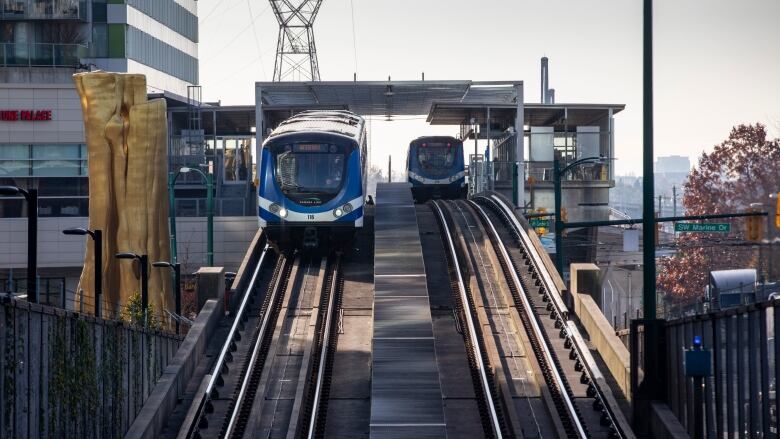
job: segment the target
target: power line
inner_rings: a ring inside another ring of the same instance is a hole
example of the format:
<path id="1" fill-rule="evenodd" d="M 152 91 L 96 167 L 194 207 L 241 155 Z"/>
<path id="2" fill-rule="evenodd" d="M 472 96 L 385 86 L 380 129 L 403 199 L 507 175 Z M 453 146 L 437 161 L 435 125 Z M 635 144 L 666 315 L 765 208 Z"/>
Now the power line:
<path id="1" fill-rule="evenodd" d="M 350 0 L 351 13 L 352 21 L 352 28 L 353 50 L 353 57 L 354 63 L 355 75 L 357 75 L 358 67 L 357 61 L 356 40 L 355 22 L 354 9 L 354 5 L 353 0 Z"/>
<path id="2" fill-rule="evenodd" d="M 258 51 L 258 59 L 260 60 L 261 68 L 263 72 L 263 76 L 267 78 L 267 73 L 265 67 L 262 57 L 262 52 L 260 42 L 258 35 L 257 30 L 254 19 L 250 19 L 257 49 Z M 249 12 L 249 16 L 252 17 L 251 0 L 246 0 L 247 5 Z M 266 9 L 269 7 L 267 5 Z"/>
<path id="3" fill-rule="evenodd" d="M 228 47 L 240 37 L 241 37 L 244 32 L 254 25 L 254 21 L 261 17 L 261 16 L 270 9 L 267 7 L 261 11 L 258 15 L 250 19 L 250 23 L 239 31 L 231 40 L 220 48 L 217 52 L 217 54 L 222 54 L 227 47 Z"/>

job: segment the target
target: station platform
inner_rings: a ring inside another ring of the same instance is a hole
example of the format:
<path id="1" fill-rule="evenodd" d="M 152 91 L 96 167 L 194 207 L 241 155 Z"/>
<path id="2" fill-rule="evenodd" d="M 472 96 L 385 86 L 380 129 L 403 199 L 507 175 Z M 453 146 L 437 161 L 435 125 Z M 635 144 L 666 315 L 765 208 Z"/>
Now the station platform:
<path id="1" fill-rule="evenodd" d="M 380 438 L 423 437 L 430 438 L 447 437 L 441 386 L 434 344 L 433 330 L 422 250 L 410 183 L 378 183 L 376 196 L 374 282 L 375 282 L 370 430 L 372 437 Z"/>

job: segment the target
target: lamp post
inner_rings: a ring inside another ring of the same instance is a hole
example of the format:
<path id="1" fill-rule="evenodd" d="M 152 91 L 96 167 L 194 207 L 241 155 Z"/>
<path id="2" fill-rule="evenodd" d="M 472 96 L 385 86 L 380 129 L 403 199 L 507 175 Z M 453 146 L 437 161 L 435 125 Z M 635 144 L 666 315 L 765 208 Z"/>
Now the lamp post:
<path id="1" fill-rule="evenodd" d="M 128 252 L 118 253 L 114 256 L 118 259 L 138 260 L 141 266 L 141 295 L 142 309 L 144 317 L 144 326 L 148 325 L 147 324 L 148 294 L 148 255 L 140 255 Z"/>
<path id="2" fill-rule="evenodd" d="M 72 228 L 61 231 L 65 235 L 88 236 L 92 238 L 94 245 L 94 281 L 95 303 L 95 308 L 94 313 L 96 317 L 101 318 L 102 316 L 102 292 L 103 288 L 102 275 L 102 252 L 103 248 L 102 241 L 102 231 L 99 229 L 92 230 L 81 228 Z"/>
<path id="3" fill-rule="evenodd" d="M 169 173 L 169 198 L 170 208 L 171 248 L 172 260 L 177 263 L 177 252 L 176 231 L 175 218 L 176 220 L 175 205 L 175 196 L 174 189 L 177 178 L 182 173 L 196 172 L 205 180 L 207 188 L 207 266 L 214 266 L 213 255 L 213 217 L 214 213 L 213 186 L 213 161 L 209 161 L 208 166 L 208 174 L 199 169 L 188 167 L 182 167 L 175 173 Z"/>
<path id="4" fill-rule="evenodd" d="M 169 268 L 173 271 L 174 279 L 175 312 L 178 317 L 181 313 L 181 263 L 171 263 L 163 261 L 152 262 L 152 266 L 159 268 Z M 180 324 L 177 318 L 176 320 L 175 324 L 176 334 L 180 334 Z"/>
<path id="5" fill-rule="evenodd" d="M 563 222 L 561 216 L 562 192 L 562 185 L 561 180 L 563 175 L 575 167 L 583 164 L 592 163 L 602 163 L 606 160 L 602 157 L 589 157 L 577 160 L 560 170 L 560 165 L 557 159 L 553 161 L 554 194 L 555 201 L 555 237 L 556 259 L 556 267 L 562 278 L 564 273 L 563 268 L 564 263 L 563 256 L 563 235 L 562 237 Z"/>
<path id="6" fill-rule="evenodd" d="M 27 242 L 28 246 L 27 253 L 28 260 L 27 265 L 27 300 L 32 303 L 38 303 L 37 286 L 37 231 L 38 209 L 38 189 L 29 189 L 25 190 L 15 186 L 0 186 L 0 196 L 16 196 L 21 194 L 26 199 L 28 210 L 27 208 L 28 227 Z"/>

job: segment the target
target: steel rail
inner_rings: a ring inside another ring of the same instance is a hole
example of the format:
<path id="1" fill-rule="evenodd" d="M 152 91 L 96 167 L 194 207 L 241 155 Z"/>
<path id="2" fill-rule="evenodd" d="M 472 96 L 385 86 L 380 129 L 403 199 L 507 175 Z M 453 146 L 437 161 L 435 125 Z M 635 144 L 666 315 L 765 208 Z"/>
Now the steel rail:
<path id="1" fill-rule="evenodd" d="M 497 196 L 493 195 L 489 197 L 485 196 L 476 197 L 491 204 L 501 211 L 520 240 L 535 270 L 539 274 L 551 300 L 552 305 L 562 320 L 568 320 L 568 309 L 565 305 L 549 273 L 544 269 L 540 269 L 544 265 L 537 250 L 533 245 L 526 231 L 521 225 L 511 209 Z M 602 405 L 606 409 L 606 413 L 618 437 L 625 437 L 624 427 L 618 420 L 614 413 L 615 408 L 605 396 L 599 384 L 599 378 L 603 377 L 583 339 L 575 330 L 573 325 L 564 324 L 564 330 L 572 342 L 572 346 L 583 366 L 583 371 L 588 378 L 588 382 L 592 384 Z M 475 206 L 482 210 L 480 206 L 472 201 Z"/>
<path id="2" fill-rule="evenodd" d="M 225 342 L 221 350 L 202 398 L 199 402 L 198 408 L 188 431 L 187 437 L 192 437 L 196 430 L 197 430 L 205 408 L 209 402 L 220 375 L 228 354 L 234 341 L 245 312 L 251 295 L 250 293 L 256 284 L 265 259 L 270 250 L 270 246 L 266 244 L 263 249 L 251 278 L 245 290 L 240 306 Z"/>
<path id="3" fill-rule="evenodd" d="M 450 230 L 443 212 L 437 202 L 433 202 L 433 206 L 435 207 L 445 233 L 449 250 L 457 276 L 458 289 L 464 309 L 464 313 L 469 331 L 469 336 L 474 352 L 475 358 L 480 359 L 475 363 L 477 364 L 481 383 L 489 409 L 492 429 L 494 430 L 495 437 L 499 438 L 503 437 L 502 432 L 492 393 L 484 363 L 484 359 L 476 333 L 476 328 L 474 324 L 471 310 L 462 274 L 454 244 Z"/>
<path id="4" fill-rule="evenodd" d="M 262 321 L 254 347 L 252 349 L 252 354 L 246 369 L 246 373 L 243 377 L 238 395 L 234 403 L 233 409 L 223 437 L 230 438 L 236 425 L 243 401 L 256 363 L 260 355 L 268 326 L 271 322 L 271 317 L 274 313 L 273 308 L 278 296 L 283 288 L 279 288 L 280 283 L 283 284 L 285 280 L 280 272 L 280 276 L 277 280 L 277 285 L 273 285 L 271 291 L 271 296 L 267 301 L 268 307 L 262 317 Z M 284 294 L 283 290 L 280 294 Z"/>
<path id="5" fill-rule="evenodd" d="M 565 382 L 560 372 L 552 355 L 550 347 L 546 341 L 545 334 L 538 321 L 537 316 L 533 311 L 533 307 L 522 284 L 516 271 L 513 267 L 510 256 L 495 227 L 483 208 L 474 202 L 470 201 L 473 207 L 482 215 L 484 223 L 489 226 L 489 232 L 493 234 L 496 246 L 506 263 L 511 278 L 517 290 L 523 294 L 518 294 L 522 301 L 524 309 L 528 310 L 529 317 L 529 321 L 541 348 L 544 359 L 553 375 L 560 394 L 579 437 L 586 438 L 588 434 L 579 417 L 572 398 L 566 388 Z"/>
<path id="6" fill-rule="evenodd" d="M 341 255 L 338 255 L 333 267 L 333 273 L 329 290 L 331 296 L 328 300 L 328 306 L 325 315 L 325 321 L 322 330 L 323 338 L 320 348 L 321 349 L 316 380 L 312 404 L 313 402 L 307 436 L 310 439 L 315 437 L 316 433 L 316 425 L 319 414 L 318 415 L 322 389 L 325 378 L 325 370 L 327 366 L 327 358 L 331 341 L 331 329 L 333 317 L 338 290 L 339 281 L 338 277 L 341 269 Z"/>

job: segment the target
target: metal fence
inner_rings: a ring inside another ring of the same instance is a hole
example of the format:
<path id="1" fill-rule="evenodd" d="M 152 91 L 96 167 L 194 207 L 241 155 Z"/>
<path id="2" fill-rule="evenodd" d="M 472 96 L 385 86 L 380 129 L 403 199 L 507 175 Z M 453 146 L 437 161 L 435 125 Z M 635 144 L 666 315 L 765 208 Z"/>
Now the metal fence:
<path id="1" fill-rule="evenodd" d="M 247 198 L 229 197 L 214 198 L 214 216 L 252 216 L 254 213 L 248 205 Z M 205 217 L 207 214 L 207 198 L 178 198 L 175 200 L 176 206 L 176 213 L 177 217 Z"/>
<path id="2" fill-rule="evenodd" d="M 122 437 L 132 423 L 163 371 L 175 354 L 182 338 L 167 333 L 145 330 L 127 325 L 119 321 L 98 320 L 91 317 L 4 297 L 0 303 L 0 437 L 76 437 L 105 438 Z"/>
<path id="3" fill-rule="evenodd" d="M 776 333 L 776 328 L 780 328 L 780 299 L 676 320 L 668 321 L 666 327 L 668 400 L 671 409 L 693 437 L 695 427 L 699 421 L 705 438 L 741 437 L 778 438 L 778 428 L 780 405 L 777 396 L 777 385 L 780 378 L 780 340 Z M 712 376 L 703 379 L 702 419 L 695 418 L 694 387 L 693 379 L 685 376 L 684 350 L 691 347 L 694 336 L 702 336 L 703 348 L 712 350 Z"/>

